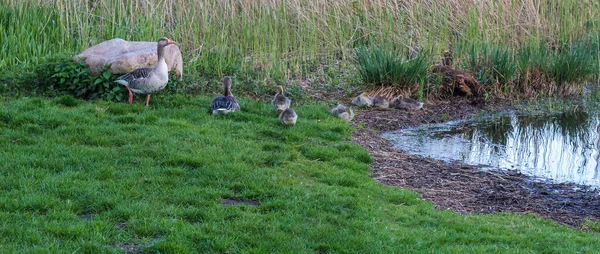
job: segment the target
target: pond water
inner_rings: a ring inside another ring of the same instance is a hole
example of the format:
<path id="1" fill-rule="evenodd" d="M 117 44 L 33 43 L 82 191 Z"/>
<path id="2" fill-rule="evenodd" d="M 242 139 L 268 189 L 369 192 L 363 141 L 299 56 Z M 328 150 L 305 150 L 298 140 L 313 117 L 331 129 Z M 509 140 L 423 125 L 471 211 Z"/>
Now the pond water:
<path id="1" fill-rule="evenodd" d="M 523 116 L 512 113 L 502 116 L 489 117 L 472 121 L 457 121 L 440 124 L 423 125 L 419 127 L 384 133 L 383 137 L 391 141 L 396 148 L 410 153 L 447 161 L 456 160 L 473 165 L 482 165 L 482 168 L 492 167 L 510 170 L 516 170 L 533 177 L 537 180 L 555 183 L 573 183 L 600 188 L 600 151 L 600 122 L 598 114 L 592 114 L 581 111 L 576 111 L 551 115 Z"/>

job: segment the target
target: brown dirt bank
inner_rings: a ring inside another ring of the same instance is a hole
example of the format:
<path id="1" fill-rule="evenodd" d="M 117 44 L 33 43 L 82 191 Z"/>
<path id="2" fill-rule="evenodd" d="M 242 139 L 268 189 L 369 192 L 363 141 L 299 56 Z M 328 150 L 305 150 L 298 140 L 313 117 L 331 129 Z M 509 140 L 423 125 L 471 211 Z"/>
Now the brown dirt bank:
<path id="1" fill-rule="evenodd" d="M 520 173 L 497 170 L 483 172 L 476 167 L 455 162 L 450 163 L 412 155 L 395 149 L 389 141 L 380 137 L 382 132 L 417 126 L 421 124 L 442 122 L 454 119 L 459 119 L 487 110 L 500 110 L 509 108 L 508 104 L 500 102 L 476 105 L 465 99 L 452 99 L 454 100 L 424 104 L 426 109 L 417 111 L 367 109 L 359 111 L 353 123 L 357 130 L 353 133 L 353 140 L 367 149 L 373 158 L 372 177 L 381 183 L 415 191 L 421 194 L 423 198 L 430 201 L 438 208 L 451 209 L 459 213 L 488 213 L 501 212 L 534 213 L 561 223 L 578 227 L 585 218 L 600 222 L 600 197 L 596 191 L 583 188 L 577 189 L 569 185 L 539 183 Z"/>

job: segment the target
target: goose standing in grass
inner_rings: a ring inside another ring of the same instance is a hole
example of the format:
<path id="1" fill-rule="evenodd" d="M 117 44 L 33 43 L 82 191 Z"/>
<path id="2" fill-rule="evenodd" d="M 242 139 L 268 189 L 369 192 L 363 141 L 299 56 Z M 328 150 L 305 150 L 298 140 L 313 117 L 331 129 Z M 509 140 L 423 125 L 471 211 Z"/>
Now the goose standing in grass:
<path id="1" fill-rule="evenodd" d="M 329 111 L 333 114 L 333 115 L 338 117 L 347 122 L 349 122 L 354 118 L 354 114 L 353 110 L 349 107 L 347 107 L 342 104 L 338 104 L 336 107 Z"/>
<path id="2" fill-rule="evenodd" d="M 210 107 L 210 111 L 211 111 L 213 115 L 222 115 L 230 113 L 228 112 L 238 111 L 240 110 L 240 106 L 231 92 L 231 77 L 225 76 L 222 81 L 224 86 L 223 95 L 215 97 Z"/>
<path id="3" fill-rule="evenodd" d="M 298 116 L 295 111 L 291 108 L 286 108 L 279 113 L 279 118 L 283 125 L 287 126 L 291 125 L 295 125 L 297 120 Z"/>
<path id="4" fill-rule="evenodd" d="M 278 86 L 277 89 L 277 93 L 274 97 L 271 102 L 273 105 L 277 114 L 279 115 L 282 111 L 290 107 L 291 103 L 291 100 L 284 95 L 284 91 L 282 86 Z"/>
<path id="5" fill-rule="evenodd" d="M 168 67 L 164 58 L 164 49 L 167 45 L 176 43 L 168 38 L 163 37 L 158 40 L 157 50 L 158 60 L 156 66 L 152 67 L 139 68 L 131 72 L 125 74 L 117 78 L 116 82 L 127 87 L 129 94 L 129 103 L 132 104 L 133 100 L 133 93 L 140 94 L 147 94 L 146 103 L 147 108 L 149 105 L 150 97 L 152 93 L 162 90 L 165 88 L 168 82 Z"/>

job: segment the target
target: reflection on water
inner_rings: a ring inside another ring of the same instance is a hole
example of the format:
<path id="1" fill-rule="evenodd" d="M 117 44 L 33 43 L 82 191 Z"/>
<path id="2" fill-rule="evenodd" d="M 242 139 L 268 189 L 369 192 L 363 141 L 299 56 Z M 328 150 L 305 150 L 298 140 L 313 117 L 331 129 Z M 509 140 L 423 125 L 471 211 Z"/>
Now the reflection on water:
<path id="1" fill-rule="evenodd" d="M 580 111 L 548 116 L 521 116 L 511 115 L 486 119 L 473 122 L 451 122 L 442 124 L 426 125 L 417 128 L 407 129 L 385 133 L 383 137 L 392 141 L 396 148 L 407 151 L 411 153 L 443 160 L 456 160 L 475 165 L 486 165 L 506 169 L 515 170 L 533 176 L 537 179 L 557 183 L 567 182 L 600 187 L 599 164 L 600 157 L 599 153 L 600 143 L 599 127 L 600 123 L 598 115 L 591 115 L 585 112 Z"/>

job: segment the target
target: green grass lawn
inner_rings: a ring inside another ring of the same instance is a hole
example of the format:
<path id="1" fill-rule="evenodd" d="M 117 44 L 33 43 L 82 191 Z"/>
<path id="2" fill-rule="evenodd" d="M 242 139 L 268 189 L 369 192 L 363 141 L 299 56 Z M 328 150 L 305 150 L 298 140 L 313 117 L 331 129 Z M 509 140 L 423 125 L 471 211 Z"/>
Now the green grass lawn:
<path id="1" fill-rule="evenodd" d="M 52 99 L 34 98 L 0 98 L 0 252 L 62 252 L 66 253 L 135 251 L 172 253 L 207 252 L 304 253 L 308 252 L 403 253 L 409 252 L 464 253 L 597 252 L 600 248 L 600 237 L 529 215 L 499 214 L 466 216 L 436 209 L 413 192 L 377 184 L 369 176 L 370 157 L 364 149 L 350 142 L 350 125 L 330 115 L 326 106 L 308 105 L 295 108 L 300 117 L 296 126 L 285 128 L 279 122 L 269 104 L 241 99 L 242 112 L 220 117 L 209 115 L 208 108 L 211 98 L 159 94 L 154 96 L 149 109 L 144 108 L 141 98 L 132 104 L 96 101 L 91 103 L 66 97 Z M 253 201 L 259 205 L 222 205 L 224 199 Z"/>

